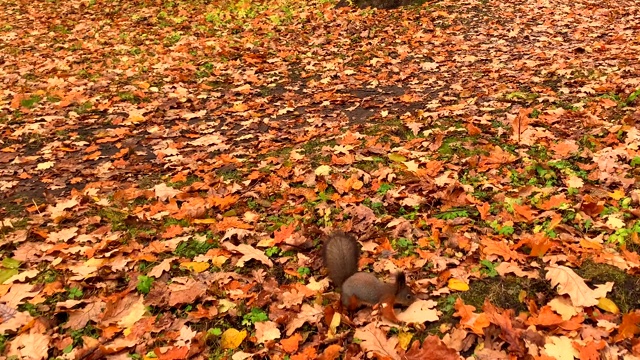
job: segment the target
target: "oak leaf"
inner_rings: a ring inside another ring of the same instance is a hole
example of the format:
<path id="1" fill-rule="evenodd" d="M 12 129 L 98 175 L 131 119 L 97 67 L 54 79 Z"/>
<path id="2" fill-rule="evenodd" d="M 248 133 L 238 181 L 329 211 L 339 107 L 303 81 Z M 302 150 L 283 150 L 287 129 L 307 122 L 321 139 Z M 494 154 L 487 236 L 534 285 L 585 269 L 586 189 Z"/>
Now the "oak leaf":
<path id="1" fill-rule="evenodd" d="M 257 260 L 270 267 L 273 267 L 273 262 L 266 256 L 264 252 L 246 244 L 241 244 L 237 246 L 232 244 L 228 242 L 223 243 L 224 248 L 230 251 L 239 252 L 244 255 L 236 262 L 236 267 L 244 267 L 245 262 L 252 260 Z"/>
<path id="2" fill-rule="evenodd" d="M 50 341 L 51 339 L 49 335 L 35 332 L 21 333 L 14 339 L 11 342 L 10 350 L 7 355 L 16 357 L 19 359 L 23 359 L 36 360 L 48 358 L 48 352 L 50 345 Z"/>
<path id="3" fill-rule="evenodd" d="M 386 333 L 381 330 L 382 329 L 377 328 L 375 323 L 370 323 L 365 327 L 356 329 L 354 337 L 361 340 L 360 347 L 367 353 L 372 353 L 379 357 L 390 359 L 400 359 L 400 356 L 397 351 L 396 348 L 398 341 L 397 337 L 387 338 Z"/>
<path id="4" fill-rule="evenodd" d="M 247 331 L 245 330 L 239 331 L 233 328 L 229 328 L 221 335 L 221 339 L 220 344 L 224 349 L 234 349 L 238 347 L 247 336 Z"/>
<path id="5" fill-rule="evenodd" d="M 456 350 L 450 348 L 441 340 L 437 336 L 431 335 L 424 340 L 421 347 L 419 341 L 415 341 L 410 348 L 402 358 L 409 360 L 458 360 L 463 359 Z"/>
<path id="6" fill-rule="evenodd" d="M 278 324 L 272 321 L 263 321 L 255 323 L 256 335 L 255 333 L 257 343 L 263 344 L 266 342 L 280 338 L 281 334 L 278 328 Z"/>
<path id="7" fill-rule="evenodd" d="M 549 356 L 553 357 L 557 360 L 574 360 L 574 358 L 579 358 L 579 353 L 572 345 L 573 341 L 569 338 L 565 336 L 560 337 L 552 336 L 548 338 L 548 342 L 544 347 L 543 353 Z"/>
<path id="8" fill-rule="evenodd" d="M 546 268 L 547 273 L 545 278 L 551 281 L 552 286 L 556 287 L 559 294 L 568 294 L 574 306 L 581 306 L 588 307 L 598 305 L 599 298 L 606 297 L 607 292 L 611 290 L 613 286 L 613 282 L 609 282 L 603 285 L 600 285 L 594 290 L 588 287 L 583 279 L 579 276 L 570 268 L 563 266 L 557 266 L 553 265 Z"/>
<path id="9" fill-rule="evenodd" d="M 409 323 L 420 323 L 431 322 L 439 320 L 438 311 L 436 308 L 437 304 L 434 300 L 417 300 L 412 304 L 404 311 L 396 316 L 397 318 L 402 321 Z"/>

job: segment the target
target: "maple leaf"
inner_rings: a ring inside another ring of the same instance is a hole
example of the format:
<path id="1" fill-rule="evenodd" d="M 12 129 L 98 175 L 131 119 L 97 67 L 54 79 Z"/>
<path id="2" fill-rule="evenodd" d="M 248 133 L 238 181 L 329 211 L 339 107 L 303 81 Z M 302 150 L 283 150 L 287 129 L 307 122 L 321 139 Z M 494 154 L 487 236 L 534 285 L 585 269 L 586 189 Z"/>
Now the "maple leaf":
<path id="1" fill-rule="evenodd" d="M 568 294 L 574 306 L 584 306 L 586 307 L 598 305 L 598 298 L 606 297 L 606 293 L 612 289 L 613 283 L 611 282 L 598 286 L 595 291 L 588 287 L 583 279 L 576 274 L 572 269 L 564 266 L 549 266 L 545 269 L 547 272 L 545 278 L 551 281 L 552 286 L 556 287 L 559 294 Z"/>

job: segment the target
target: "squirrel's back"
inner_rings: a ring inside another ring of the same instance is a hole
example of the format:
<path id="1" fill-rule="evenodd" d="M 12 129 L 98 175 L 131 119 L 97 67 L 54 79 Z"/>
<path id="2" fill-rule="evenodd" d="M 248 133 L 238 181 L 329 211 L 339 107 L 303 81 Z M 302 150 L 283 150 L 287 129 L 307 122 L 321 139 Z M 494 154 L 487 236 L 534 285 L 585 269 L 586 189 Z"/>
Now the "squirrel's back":
<path id="1" fill-rule="evenodd" d="M 323 247 L 323 256 L 325 265 L 328 271 L 329 277 L 337 287 L 341 287 L 346 280 L 358 271 L 358 261 L 360 257 L 360 250 L 359 245 L 353 236 L 342 231 L 333 231 L 329 236 Z"/>

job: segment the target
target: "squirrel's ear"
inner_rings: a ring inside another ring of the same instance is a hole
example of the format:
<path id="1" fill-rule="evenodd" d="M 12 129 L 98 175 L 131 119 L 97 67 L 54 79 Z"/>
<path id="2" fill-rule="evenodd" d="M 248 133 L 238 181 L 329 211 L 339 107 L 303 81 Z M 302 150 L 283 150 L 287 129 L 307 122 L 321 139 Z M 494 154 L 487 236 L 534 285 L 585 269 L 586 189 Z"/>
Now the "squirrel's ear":
<path id="1" fill-rule="evenodd" d="M 404 272 L 398 272 L 396 276 L 396 283 L 399 289 L 406 286 L 406 277 Z"/>

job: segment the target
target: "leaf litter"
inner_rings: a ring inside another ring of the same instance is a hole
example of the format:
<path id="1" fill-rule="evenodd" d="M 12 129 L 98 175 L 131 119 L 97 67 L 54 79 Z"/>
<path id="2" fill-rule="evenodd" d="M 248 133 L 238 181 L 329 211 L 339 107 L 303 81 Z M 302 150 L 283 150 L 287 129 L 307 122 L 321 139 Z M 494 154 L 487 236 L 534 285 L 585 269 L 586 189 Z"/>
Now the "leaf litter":
<path id="1" fill-rule="evenodd" d="M 8 356 L 37 359 L 54 358 L 94 359 L 136 354 L 137 358 L 335 358 L 374 356 L 393 359 L 516 358 L 559 359 L 640 356 L 638 301 L 640 170 L 638 97 L 640 90 L 638 7 L 634 1 L 601 2 L 556 0 L 529 2 L 446 0 L 391 11 L 336 9 L 331 2 L 249 1 L 193 2 L 105 2 L 97 0 L 39 3 L 20 1 L 6 3 L 1 16 L 3 90 L 0 96 L 0 250 L 1 350 Z M 361 266 L 384 276 L 403 268 L 424 300 L 399 315 L 405 326 L 378 321 L 378 309 L 361 309 L 346 323 L 334 311 L 336 296 L 323 274 L 318 248 L 321 237 L 332 227 L 354 232 L 365 247 Z"/>

